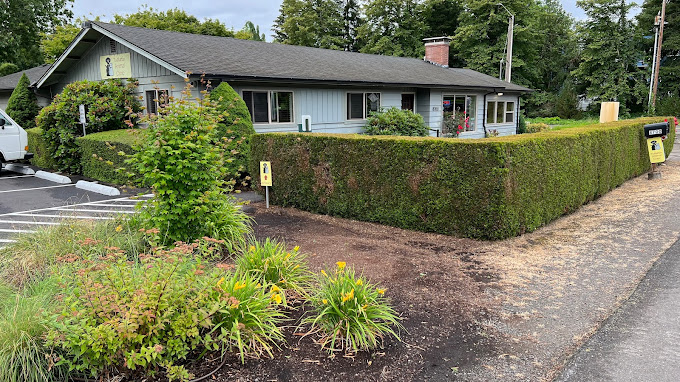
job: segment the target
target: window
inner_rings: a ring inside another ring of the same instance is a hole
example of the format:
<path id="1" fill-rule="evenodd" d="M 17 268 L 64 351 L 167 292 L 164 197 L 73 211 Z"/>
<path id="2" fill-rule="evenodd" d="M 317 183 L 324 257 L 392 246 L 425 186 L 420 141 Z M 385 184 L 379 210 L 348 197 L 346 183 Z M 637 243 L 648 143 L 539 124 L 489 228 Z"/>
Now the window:
<path id="1" fill-rule="evenodd" d="M 243 91 L 243 98 L 251 114 L 251 117 L 254 123 L 293 123 L 293 92 L 269 91 Z"/>
<path id="2" fill-rule="evenodd" d="M 487 123 L 491 124 L 514 123 L 515 107 L 515 102 L 507 101 L 509 102 L 501 101 L 487 101 L 487 111 L 486 113 Z"/>
<path id="3" fill-rule="evenodd" d="M 380 110 L 380 93 L 347 93 L 347 119 L 366 119 L 371 112 L 376 112 Z"/>
<path id="4" fill-rule="evenodd" d="M 169 94 L 168 90 L 162 90 L 159 89 L 155 90 L 146 91 L 147 114 L 157 114 L 159 109 L 164 107 L 168 105 L 169 99 Z"/>
<path id="5" fill-rule="evenodd" d="M 453 136 L 463 132 L 476 131 L 476 103 L 477 97 L 473 95 L 459 95 L 444 95 L 442 108 L 443 112 L 443 120 L 442 135 L 447 136 L 453 134 Z"/>
<path id="6" fill-rule="evenodd" d="M 409 93 L 403 93 L 401 96 L 401 110 L 406 110 L 415 111 L 414 107 L 415 103 L 415 94 Z"/>

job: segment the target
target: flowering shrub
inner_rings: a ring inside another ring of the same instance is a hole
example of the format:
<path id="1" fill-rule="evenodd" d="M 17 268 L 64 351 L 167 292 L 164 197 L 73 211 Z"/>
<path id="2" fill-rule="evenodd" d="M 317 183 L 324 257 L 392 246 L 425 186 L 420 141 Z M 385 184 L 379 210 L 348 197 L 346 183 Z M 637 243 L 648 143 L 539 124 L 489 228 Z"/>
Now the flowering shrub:
<path id="1" fill-rule="evenodd" d="M 227 140 L 220 140 L 217 134 L 219 117 L 214 104 L 208 99 L 191 99 L 190 89 L 186 88 L 179 99 L 170 97 L 168 106 L 161 108 L 158 116 L 150 119 L 148 128 L 130 161 L 141 177 L 141 182 L 152 189 L 154 197 L 140 215 L 142 226 L 160 228 L 164 245 L 179 241 L 191 241 L 204 236 L 226 240 L 229 245 L 236 246 L 244 242 L 244 235 L 250 231 L 250 219 L 235 205 L 234 198 L 228 195 L 232 185 L 225 183 L 225 163 L 230 160 L 231 152 L 223 149 L 222 144 Z"/>
<path id="2" fill-rule="evenodd" d="M 74 173 L 80 173 L 80 151 L 75 139 L 83 134 L 83 128 L 79 121 L 79 105 L 85 105 L 87 122 L 87 134 L 136 126 L 136 115 L 142 108 L 134 94 L 137 88 L 137 81 L 129 81 L 124 84 L 120 79 L 100 81 L 81 81 L 68 84 L 61 93 L 56 96 L 50 105 L 42 109 L 36 119 L 37 127 L 42 129 L 49 155 L 53 159 L 58 170 Z"/>
<path id="3" fill-rule="evenodd" d="M 178 244 L 175 248 L 168 250 L 155 249 L 149 254 L 140 254 L 134 263 L 124 251 L 113 248 L 100 261 L 78 260 L 70 256 L 60 259 L 65 263 L 61 278 L 63 289 L 59 314 L 49 320 L 48 344 L 53 345 L 61 354 L 56 363 L 96 377 L 116 368 L 140 369 L 151 375 L 162 366 L 174 378 L 186 379 L 191 377 L 181 365 L 191 351 L 230 350 L 238 349 L 242 359 L 246 356 L 258 357 L 265 353 L 271 354 L 271 347 L 283 337 L 278 326 L 282 315 L 266 291 L 251 278 L 230 274 L 219 268 L 210 269 L 202 262 L 200 254 L 192 257 L 201 244 Z"/>
<path id="4" fill-rule="evenodd" d="M 372 284 L 361 276 L 357 277 L 354 270 L 347 267 L 344 262 L 338 262 L 335 271 L 322 270 L 317 291 L 312 296 L 310 301 L 314 315 L 306 318 L 304 322 L 312 325 L 312 329 L 319 328 L 323 336 L 321 340 L 322 347 L 332 352 L 342 350 L 349 352 L 354 352 L 376 348 L 385 335 L 391 335 L 399 339 L 398 335 L 394 328 L 398 330 L 402 328 L 398 315 L 390 306 L 384 295 L 386 290 Z"/>
<path id="5" fill-rule="evenodd" d="M 255 241 L 248 250 L 236 257 L 236 268 L 238 273 L 250 275 L 264 285 L 269 285 L 273 298 L 287 306 L 288 297 L 301 297 L 306 296 L 311 277 L 304 254 L 299 252 L 299 247 L 295 247 L 292 251 L 287 251 L 285 244 L 268 238 L 262 242 Z"/>
<path id="6" fill-rule="evenodd" d="M 392 107 L 387 110 L 373 113 L 368 117 L 365 129 L 366 134 L 371 135 L 389 135 L 412 136 L 426 136 L 428 132 L 428 128 L 424 121 L 422 116 L 409 110 L 403 110 Z"/>
<path id="7" fill-rule="evenodd" d="M 442 128 L 442 136 L 447 137 L 458 137 L 460 133 L 470 130 L 470 119 L 468 115 L 464 112 L 453 113 L 452 111 L 444 113 Z"/>

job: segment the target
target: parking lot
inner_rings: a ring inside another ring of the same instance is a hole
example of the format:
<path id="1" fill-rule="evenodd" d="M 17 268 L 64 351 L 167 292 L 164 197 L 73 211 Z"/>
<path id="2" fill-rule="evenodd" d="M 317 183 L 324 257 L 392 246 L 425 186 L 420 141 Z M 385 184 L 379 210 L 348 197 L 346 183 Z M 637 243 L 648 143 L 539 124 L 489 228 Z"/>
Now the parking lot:
<path id="1" fill-rule="evenodd" d="M 34 175 L 25 175 L 3 169 L 0 173 L 0 247 L 4 246 L 13 241 L 13 237 L 21 233 L 31 232 L 41 227 L 58 224 L 65 219 L 91 219 L 100 220 L 111 219 L 118 214 L 134 214 L 136 204 L 151 195 L 140 197 L 123 193 L 119 196 L 107 196 L 83 190 L 75 187 L 75 182 L 67 184 L 61 184 L 39 178 Z"/>

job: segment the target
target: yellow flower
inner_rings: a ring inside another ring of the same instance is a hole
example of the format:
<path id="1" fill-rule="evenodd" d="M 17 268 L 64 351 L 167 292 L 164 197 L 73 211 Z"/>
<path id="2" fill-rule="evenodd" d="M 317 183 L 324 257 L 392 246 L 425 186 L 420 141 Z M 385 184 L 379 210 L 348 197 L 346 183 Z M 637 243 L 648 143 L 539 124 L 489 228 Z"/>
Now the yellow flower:
<path id="1" fill-rule="evenodd" d="M 387 289 L 379 289 L 377 290 L 378 294 L 383 295 L 384 295 L 384 294 L 386 290 Z"/>
<path id="2" fill-rule="evenodd" d="M 327 272 L 326 274 L 325 270 L 321 270 L 321 272 L 324 276 L 328 277 Z"/>
<path id="3" fill-rule="evenodd" d="M 285 256 L 285 260 L 288 260 L 290 258 L 291 254 L 292 253 L 287 253 L 286 258 Z"/>
<path id="4" fill-rule="evenodd" d="M 368 306 L 369 305 L 365 304 L 362 306 L 362 310 L 366 310 L 366 309 Z"/>
<path id="5" fill-rule="evenodd" d="M 225 279 L 223 276 L 217 283 L 216 285 L 218 286 L 222 285 L 220 284 L 225 281 Z"/>
<path id="6" fill-rule="evenodd" d="M 342 294 L 342 301 L 343 303 L 350 300 L 354 298 L 354 289 L 352 289 L 349 293 L 345 294 Z"/>
<path id="7" fill-rule="evenodd" d="M 115 229 L 116 232 L 121 232 L 122 230 L 122 226 L 120 225 L 118 225 Z"/>
<path id="8" fill-rule="evenodd" d="M 326 299 L 324 299 L 322 300 L 323 304 L 328 304 L 328 300 Z"/>
<path id="9" fill-rule="evenodd" d="M 293 270 L 298 269 L 300 265 L 298 264 L 299 265 L 295 265 L 295 268 L 294 266 Z"/>
<path id="10" fill-rule="evenodd" d="M 249 248 L 250 251 L 255 251 L 256 248 L 254 248 L 256 247 L 251 245 Z"/>
<path id="11" fill-rule="evenodd" d="M 300 247 L 299 246 L 295 246 L 293 250 L 296 252 L 299 251 Z"/>
<path id="12" fill-rule="evenodd" d="M 261 288 L 261 284 L 259 282 L 257 285 L 256 283 L 256 288 L 259 288 L 257 289 Z"/>
<path id="13" fill-rule="evenodd" d="M 356 285 L 359 286 L 363 285 L 363 283 L 361 279 L 359 279 L 356 281 Z"/>
<path id="14" fill-rule="evenodd" d="M 271 296 L 271 299 L 277 303 L 277 304 L 281 304 L 282 302 L 282 298 L 281 294 L 275 294 Z"/>
<path id="15" fill-rule="evenodd" d="M 341 270 L 345 268 L 346 264 L 346 262 L 340 261 L 336 263 L 339 269 Z"/>
<path id="16" fill-rule="evenodd" d="M 277 285 L 273 285 L 271 288 L 271 293 L 279 292 L 280 290 L 280 289 Z"/>
<path id="17" fill-rule="evenodd" d="M 245 282 L 241 283 L 237 282 L 234 286 L 233 290 L 235 291 L 241 289 L 245 288 L 246 287 L 246 283 Z"/>

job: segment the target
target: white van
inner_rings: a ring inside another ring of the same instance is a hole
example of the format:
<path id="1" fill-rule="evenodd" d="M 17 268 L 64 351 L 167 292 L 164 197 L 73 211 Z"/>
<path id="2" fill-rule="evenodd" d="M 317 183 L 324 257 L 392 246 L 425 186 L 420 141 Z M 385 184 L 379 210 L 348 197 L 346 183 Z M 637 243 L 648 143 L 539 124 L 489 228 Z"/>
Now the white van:
<path id="1" fill-rule="evenodd" d="M 33 153 L 28 153 L 28 143 L 26 131 L 20 126 L 1 109 L 0 110 L 0 164 L 7 162 L 24 159 L 29 159 L 33 157 Z"/>

